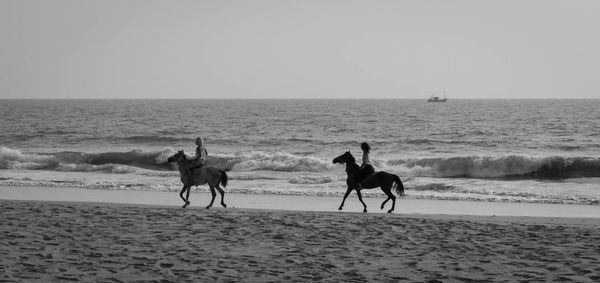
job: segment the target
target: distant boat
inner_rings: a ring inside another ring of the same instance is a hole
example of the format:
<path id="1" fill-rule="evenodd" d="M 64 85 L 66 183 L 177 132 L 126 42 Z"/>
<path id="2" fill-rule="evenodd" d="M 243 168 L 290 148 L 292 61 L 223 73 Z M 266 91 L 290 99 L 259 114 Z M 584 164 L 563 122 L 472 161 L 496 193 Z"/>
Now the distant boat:
<path id="1" fill-rule="evenodd" d="M 426 101 L 429 102 L 446 102 L 447 100 L 445 90 L 444 92 L 444 98 L 442 99 L 441 100 L 439 96 L 437 96 L 431 95 L 431 97 Z"/>

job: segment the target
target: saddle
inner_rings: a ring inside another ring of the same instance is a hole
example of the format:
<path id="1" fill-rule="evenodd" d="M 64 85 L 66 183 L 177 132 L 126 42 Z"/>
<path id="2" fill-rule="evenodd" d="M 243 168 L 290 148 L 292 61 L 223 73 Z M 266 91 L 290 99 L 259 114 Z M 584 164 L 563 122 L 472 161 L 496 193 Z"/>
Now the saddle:
<path id="1" fill-rule="evenodd" d="M 197 165 L 186 169 L 187 171 L 187 179 L 193 184 L 197 186 L 199 184 L 196 184 L 196 180 L 200 180 L 204 178 L 204 174 L 200 173 L 196 174 L 196 170 L 201 169 L 204 165 L 205 164 L 201 165 Z"/>
<path id="2" fill-rule="evenodd" d="M 193 175 L 196 169 L 198 169 L 204 166 L 204 164 L 200 164 L 202 165 L 197 165 L 190 167 L 186 169 L 188 173 L 188 174 Z"/>
<path id="3" fill-rule="evenodd" d="M 368 175 L 363 176 L 362 180 L 360 181 L 363 182 L 369 179 L 374 176 L 377 172 L 374 172 Z"/>
<path id="4" fill-rule="evenodd" d="M 377 173 L 375 172 L 374 168 L 370 165 L 367 165 L 360 168 L 360 174 L 359 172 L 360 179 L 359 177 L 360 182 L 362 182 L 368 179 Z"/>
<path id="5" fill-rule="evenodd" d="M 191 173 L 196 169 L 201 167 L 205 165 L 204 163 L 199 163 L 198 165 L 199 159 L 193 159 L 192 161 L 196 164 L 188 168 L 188 169 L 190 172 Z"/>
<path id="6" fill-rule="evenodd" d="M 205 165 L 203 164 L 199 164 L 201 165 L 196 165 L 192 167 L 191 167 L 188 169 L 192 172 L 197 169 L 202 167 L 203 166 Z"/>
<path id="7" fill-rule="evenodd" d="M 377 173 L 372 166 L 368 165 L 370 166 L 365 166 L 361 168 L 359 175 L 359 179 L 358 183 L 359 187 L 367 186 L 369 185 L 364 183 Z"/>

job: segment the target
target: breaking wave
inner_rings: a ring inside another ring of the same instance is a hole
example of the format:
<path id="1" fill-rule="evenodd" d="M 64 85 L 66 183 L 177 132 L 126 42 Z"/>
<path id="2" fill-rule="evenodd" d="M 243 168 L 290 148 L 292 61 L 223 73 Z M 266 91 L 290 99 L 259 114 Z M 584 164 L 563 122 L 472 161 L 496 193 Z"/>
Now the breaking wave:
<path id="1" fill-rule="evenodd" d="M 407 160 L 374 160 L 374 165 L 377 170 L 383 170 L 405 177 L 468 178 L 491 179 L 559 179 L 600 177 L 600 158 L 586 157 L 536 157 L 511 155 L 494 157 L 488 156 L 479 156 L 411 159 Z M 158 151 L 133 150 L 126 152 L 107 152 L 95 153 L 73 152 L 41 153 L 23 153 L 19 150 L 0 146 L 0 169 L 18 169 L 84 172 L 135 173 L 158 176 L 172 175 L 164 172 L 177 171 L 176 165 L 167 162 L 167 158 L 177 151 L 171 147 Z M 341 166 L 332 164 L 331 160 L 307 155 L 301 155 L 282 152 L 269 152 L 256 151 L 244 153 L 208 156 L 207 164 L 224 170 L 242 172 L 268 171 L 283 172 L 328 172 Z M 309 178 L 298 176 L 290 182 L 300 184 L 314 184 L 331 182 L 326 178 Z"/>
<path id="2" fill-rule="evenodd" d="M 167 158 L 177 151 L 171 147 L 160 151 L 149 151 L 134 150 L 126 152 L 85 153 L 81 152 L 35 153 L 22 153 L 21 151 L 0 146 L 0 169 L 54 170 L 59 171 L 92 172 L 123 173 L 132 173 L 143 172 L 139 169 L 159 171 L 172 171 L 177 170 L 176 165 L 167 162 Z M 246 154 L 209 156 L 206 164 L 226 170 L 251 171 L 265 170 L 270 171 L 301 172 L 315 172 L 328 170 L 333 167 L 330 161 L 309 156 L 303 156 L 279 152 L 272 153 L 258 152 L 251 152 Z"/>
<path id="3" fill-rule="evenodd" d="M 411 160 L 402 160 L 390 161 L 383 166 L 399 167 L 406 175 L 424 177 L 470 178 L 529 179 L 560 179 L 590 177 L 600 177 L 600 158 L 584 157 L 563 157 L 559 156 L 547 157 L 534 157 L 511 155 L 512 156 L 488 157 L 481 157 L 477 156 L 465 157 L 439 158 L 430 158 Z"/>
<path id="4" fill-rule="evenodd" d="M 34 153 L 23 153 L 20 151 L 4 147 L 0 147 L 0 169 L 18 169 L 41 170 L 88 172 L 127 173 L 134 173 L 140 169 L 161 170 L 172 170 L 173 166 L 165 161 L 174 150 L 166 150 L 158 152 L 145 152 L 136 150 L 125 152 L 86 153 L 80 152 L 61 152 L 48 154 Z"/>

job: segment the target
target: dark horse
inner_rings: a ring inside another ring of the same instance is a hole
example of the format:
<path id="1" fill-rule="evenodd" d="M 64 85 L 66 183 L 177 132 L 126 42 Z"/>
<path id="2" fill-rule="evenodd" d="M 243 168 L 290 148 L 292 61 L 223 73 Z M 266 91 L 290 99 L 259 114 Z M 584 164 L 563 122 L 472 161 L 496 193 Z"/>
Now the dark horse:
<path id="1" fill-rule="evenodd" d="M 359 166 L 356 162 L 349 150 L 343 154 L 333 159 L 333 163 L 345 163 L 346 167 L 346 171 L 348 176 L 346 180 L 348 187 L 341 204 L 338 210 L 342 210 L 346 199 L 352 190 L 356 190 L 358 197 L 364 208 L 363 212 L 367 212 L 367 205 L 362 201 L 361 189 L 370 189 L 380 187 L 387 196 L 388 197 L 381 205 L 381 209 L 383 209 L 387 201 L 392 200 L 392 208 L 386 212 L 390 213 L 394 211 L 396 198 L 391 191 L 396 183 L 395 190 L 399 196 L 404 196 L 404 187 L 400 179 L 397 175 L 392 174 L 382 171 L 377 172 L 370 176 L 366 180 L 362 180 L 364 177 Z M 362 188 L 357 185 L 360 183 Z"/>
<path id="2" fill-rule="evenodd" d="M 215 167 L 206 165 L 193 169 L 193 173 L 190 175 L 186 169 L 190 167 L 193 161 L 188 159 L 183 151 L 178 151 L 177 153 L 167 159 L 168 162 L 177 162 L 179 168 L 181 181 L 183 185 L 182 191 L 180 193 L 180 197 L 185 203 L 182 208 L 186 207 L 190 204 L 189 200 L 190 188 L 193 186 L 203 185 L 208 183 L 212 196 L 211 202 L 206 208 L 211 208 L 216 196 L 215 187 L 221 195 L 221 206 L 226 207 L 223 199 L 224 197 L 224 192 L 220 185 L 226 188 L 228 179 L 226 172 Z M 182 195 L 187 191 L 186 198 Z"/>

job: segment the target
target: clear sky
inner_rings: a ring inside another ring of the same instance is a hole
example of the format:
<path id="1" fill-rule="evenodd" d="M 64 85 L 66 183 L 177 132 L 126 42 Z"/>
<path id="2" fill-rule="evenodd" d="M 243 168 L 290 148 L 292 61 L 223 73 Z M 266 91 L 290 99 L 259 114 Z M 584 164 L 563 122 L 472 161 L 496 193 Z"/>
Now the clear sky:
<path id="1" fill-rule="evenodd" d="M 512 0 L 405 1 L 299 0 L 216 0 L 212 1 L 96 0 L 0 0 L 0 98 L 422 98 L 445 89 L 449 98 L 600 98 L 600 1 Z"/>

